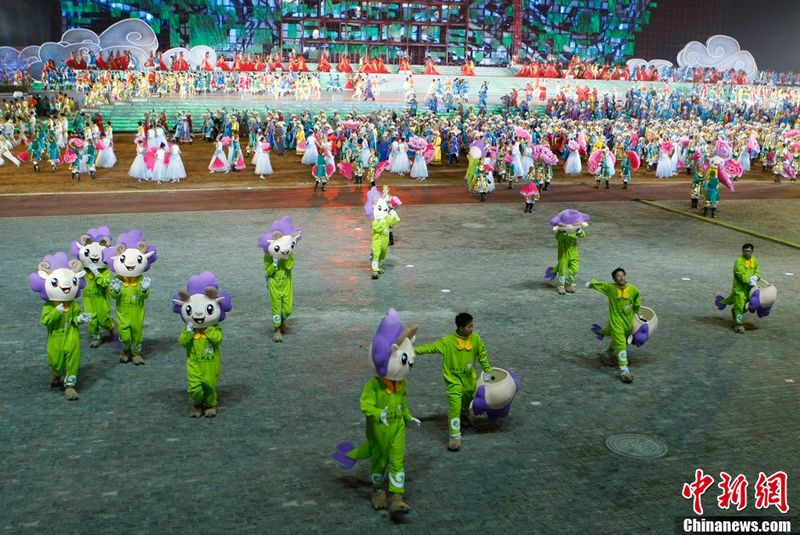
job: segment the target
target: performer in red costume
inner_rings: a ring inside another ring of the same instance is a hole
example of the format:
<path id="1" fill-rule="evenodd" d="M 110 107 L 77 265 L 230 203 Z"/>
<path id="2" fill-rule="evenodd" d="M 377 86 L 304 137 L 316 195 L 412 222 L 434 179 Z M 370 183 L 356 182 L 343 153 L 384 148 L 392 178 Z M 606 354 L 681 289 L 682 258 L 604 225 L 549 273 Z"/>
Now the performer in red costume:
<path id="1" fill-rule="evenodd" d="M 224 55 L 225 54 L 220 54 L 217 59 L 216 67 L 223 71 L 230 72 L 231 68 L 228 64 Z"/>
<path id="2" fill-rule="evenodd" d="M 214 67 L 211 61 L 210 56 L 210 52 L 206 51 L 204 55 L 201 65 L 201 70 L 206 71 L 213 71 Z"/>
<path id="3" fill-rule="evenodd" d="M 344 55 L 340 57 L 340 61 L 337 65 L 337 71 L 344 73 L 352 73 L 353 71 L 352 66 L 350 65 L 348 56 Z"/>
<path id="4" fill-rule="evenodd" d="M 464 76 L 475 76 L 474 67 L 474 62 L 470 59 L 466 59 L 464 63 L 461 68 L 461 74 Z"/>
<path id="5" fill-rule="evenodd" d="M 328 57 L 328 53 L 325 51 L 323 51 L 317 66 L 317 72 L 331 72 L 331 66 Z"/>
<path id="6" fill-rule="evenodd" d="M 425 61 L 425 66 L 423 74 L 428 75 L 440 75 L 439 71 L 435 67 L 432 58 L 428 57 Z"/>

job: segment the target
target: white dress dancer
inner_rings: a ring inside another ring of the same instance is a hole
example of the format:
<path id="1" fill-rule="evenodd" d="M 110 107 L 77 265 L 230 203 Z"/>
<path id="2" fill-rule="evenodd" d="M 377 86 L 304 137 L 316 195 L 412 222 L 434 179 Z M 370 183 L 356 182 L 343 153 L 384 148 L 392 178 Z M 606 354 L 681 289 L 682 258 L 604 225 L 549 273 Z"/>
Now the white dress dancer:
<path id="1" fill-rule="evenodd" d="M 100 150 L 96 162 L 96 166 L 102 168 L 112 168 L 118 161 L 113 149 L 113 143 L 111 139 L 107 137 L 104 137 L 100 140 L 104 146 L 104 149 Z"/>
<path id="2" fill-rule="evenodd" d="M 362 138 L 360 157 L 362 168 L 367 169 L 369 166 L 369 161 L 371 153 L 368 140 L 366 138 Z"/>
<path id="3" fill-rule="evenodd" d="M 521 148 L 521 143 L 516 141 L 512 147 L 512 165 L 514 172 L 514 176 L 518 178 L 522 178 L 526 175 L 524 166 L 522 161 Z"/>
<path id="4" fill-rule="evenodd" d="M 389 165 L 389 169 L 392 170 L 394 166 L 394 163 L 399 152 L 399 144 L 397 140 L 392 141 L 390 154 L 388 159 Z"/>
<path id="5" fill-rule="evenodd" d="M 398 153 L 390 170 L 390 171 L 401 175 L 410 173 L 410 163 L 407 152 L 408 150 L 407 142 L 403 141 L 398 144 Z"/>
<path id="6" fill-rule="evenodd" d="M 744 172 L 749 172 L 751 168 L 750 157 L 747 149 L 743 148 L 738 160 Z"/>
<path id="7" fill-rule="evenodd" d="M 153 181 L 159 183 L 167 181 L 167 165 L 165 161 L 166 157 L 166 150 L 164 147 L 160 147 L 155 154 L 155 161 L 153 169 Z"/>
<path id="8" fill-rule="evenodd" d="M 658 160 L 656 172 L 656 176 L 660 178 L 668 178 L 674 175 L 672 161 L 671 157 L 662 149 Z"/>
<path id="9" fill-rule="evenodd" d="M 144 154 L 147 150 L 145 145 L 142 143 L 136 143 L 136 156 L 129 170 L 129 176 L 136 179 L 141 182 L 147 180 L 148 172 L 144 159 Z"/>
<path id="10" fill-rule="evenodd" d="M 410 176 L 415 179 L 419 181 L 425 180 L 428 176 L 428 171 L 426 162 L 421 152 L 417 151 L 415 155 L 413 165 L 410 172 Z"/>
<path id="11" fill-rule="evenodd" d="M 316 164 L 318 155 L 317 140 L 315 135 L 310 135 L 306 140 L 306 147 L 301 163 L 305 165 L 312 165 Z"/>
<path id="12" fill-rule="evenodd" d="M 222 172 L 227 173 L 230 171 L 231 165 L 223 150 L 223 145 L 221 141 L 217 141 L 214 154 L 209 165 L 209 173 Z"/>
<path id="13" fill-rule="evenodd" d="M 160 147 L 156 140 L 156 134 L 155 129 L 151 128 L 147 130 L 147 149 L 156 148 Z"/>
<path id="14" fill-rule="evenodd" d="M 526 144 L 520 146 L 521 160 L 523 172 L 523 176 L 527 176 L 530 169 L 534 164 L 534 161 L 532 157 L 532 149 Z"/>
<path id="15" fill-rule="evenodd" d="M 613 177 L 616 173 L 615 168 L 615 162 L 612 158 L 612 154 L 610 150 L 606 152 L 605 158 L 607 167 L 608 165 L 609 173 L 609 178 Z"/>
<path id="16" fill-rule="evenodd" d="M 178 143 L 173 143 L 170 148 L 170 161 L 167 167 L 166 178 L 171 182 L 177 183 L 182 179 L 186 178 L 186 173 L 184 165 L 182 161 L 181 151 Z"/>
<path id="17" fill-rule="evenodd" d="M 566 161 L 564 169 L 566 174 L 573 175 L 580 174 L 582 169 L 579 151 L 579 149 L 576 142 L 576 147 L 570 147 L 569 149 L 570 151 Z"/>
<path id="18" fill-rule="evenodd" d="M 257 152 L 256 150 L 257 156 L 255 167 L 255 172 L 261 179 L 265 179 L 265 175 L 269 175 L 273 174 L 273 170 L 269 153 L 270 145 L 263 139 L 258 143 Z"/>

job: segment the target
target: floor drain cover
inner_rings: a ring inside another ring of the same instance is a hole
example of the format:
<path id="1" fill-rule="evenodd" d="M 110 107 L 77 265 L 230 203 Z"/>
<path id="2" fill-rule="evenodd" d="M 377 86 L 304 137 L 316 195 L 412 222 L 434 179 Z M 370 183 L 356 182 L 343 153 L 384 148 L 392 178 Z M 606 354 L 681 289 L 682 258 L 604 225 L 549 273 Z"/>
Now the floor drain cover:
<path id="1" fill-rule="evenodd" d="M 462 223 L 462 227 L 474 229 L 479 229 L 486 228 L 487 225 L 479 223 L 469 222 L 465 223 Z"/>
<path id="2" fill-rule="evenodd" d="M 638 434 L 619 434 L 608 437 L 605 442 L 607 448 L 621 456 L 642 459 L 653 459 L 662 457 L 667 454 L 668 450 L 666 445 L 657 439 L 646 435 Z"/>

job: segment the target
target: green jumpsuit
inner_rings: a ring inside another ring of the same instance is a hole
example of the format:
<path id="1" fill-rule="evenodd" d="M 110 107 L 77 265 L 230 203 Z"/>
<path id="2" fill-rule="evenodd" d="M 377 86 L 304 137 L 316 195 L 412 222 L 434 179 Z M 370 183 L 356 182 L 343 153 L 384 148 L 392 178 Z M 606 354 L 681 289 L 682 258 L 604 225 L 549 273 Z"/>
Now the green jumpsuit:
<path id="1" fill-rule="evenodd" d="M 294 255 L 292 252 L 287 259 L 278 261 L 277 267 L 274 263 L 273 257 L 268 254 L 264 256 L 265 273 L 268 283 L 269 296 L 272 314 L 272 324 L 273 328 L 278 328 L 284 320 L 290 316 L 293 310 L 293 295 L 292 272 L 295 261 Z"/>
<path id="2" fill-rule="evenodd" d="M 186 350 L 186 357 L 188 392 L 192 398 L 194 406 L 215 407 L 217 403 L 217 385 L 221 368 L 220 346 L 223 340 L 222 328 L 218 325 L 214 325 L 204 329 L 191 332 L 183 330 L 179 338 L 179 342 Z"/>
<path id="3" fill-rule="evenodd" d="M 376 273 L 380 273 L 380 266 L 385 258 L 389 245 L 389 233 L 392 227 L 400 221 L 400 217 L 393 213 L 389 213 L 383 220 L 374 220 L 372 224 L 372 235 L 371 239 L 372 255 L 372 271 Z"/>
<path id="4" fill-rule="evenodd" d="M 114 326 L 111 317 L 109 295 L 109 285 L 111 278 L 111 271 L 108 269 L 99 270 L 98 275 L 94 275 L 90 270 L 86 269 L 86 286 L 83 292 L 83 303 L 85 311 L 92 314 L 92 318 L 88 325 L 88 329 L 93 338 L 100 339 L 100 327 L 110 329 Z"/>
<path id="5" fill-rule="evenodd" d="M 579 271 L 579 262 L 578 239 L 585 237 L 585 232 L 579 228 L 576 232 L 570 233 L 557 231 L 555 237 L 558 244 L 558 257 L 557 266 L 558 282 L 559 286 L 570 285 L 574 284 L 575 277 Z"/>
<path id="6" fill-rule="evenodd" d="M 736 324 L 742 324 L 746 305 L 749 300 L 750 284 L 750 279 L 753 275 L 760 278 L 759 261 L 754 255 L 747 261 L 741 254 L 735 262 L 733 272 L 734 276 L 732 286 L 731 294 L 720 303 L 727 305 L 733 305 L 732 314 Z"/>
<path id="7" fill-rule="evenodd" d="M 478 365 L 485 372 L 490 372 L 492 368 L 489 362 L 488 352 L 479 335 L 473 332 L 468 338 L 463 338 L 456 333 L 452 333 L 432 343 L 415 347 L 416 355 L 437 353 L 442 355 L 442 372 L 449 403 L 448 416 L 450 437 L 461 438 L 461 417 L 462 407 L 467 408 L 472 400 L 476 387 Z"/>
<path id="8" fill-rule="evenodd" d="M 41 323 L 47 327 L 47 350 L 48 362 L 53 373 L 58 376 L 65 375 L 64 386 L 73 388 L 77 382 L 77 375 L 80 363 L 80 336 L 78 319 L 81 313 L 81 309 L 77 302 L 71 302 L 59 303 L 48 301 L 43 307 L 41 318 Z M 58 304 L 64 304 L 64 313 L 57 310 Z"/>
<path id="9" fill-rule="evenodd" d="M 389 475 L 389 493 L 404 494 L 404 458 L 406 422 L 412 418 L 406 402 L 407 396 L 407 381 L 393 381 L 383 378 L 375 377 L 364 386 L 360 400 L 360 407 L 366 418 L 366 441 L 348 453 L 347 457 L 354 460 L 370 459 L 370 479 L 374 489 L 381 488 L 387 471 Z M 388 427 L 381 422 L 381 414 L 386 407 Z"/>
<path id="10" fill-rule="evenodd" d="M 143 329 L 145 312 L 144 302 L 149 295 L 149 290 L 142 290 L 141 283 L 143 276 L 131 278 L 124 277 L 122 286 L 118 292 L 110 288 L 111 295 L 116 301 L 116 310 L 119 340 L 125 352 L 134 355 L 140 355 L 143 338 Z"/>
<path id="11" fill-rule="evenodd" d="M 593 279 L 589 282 L 589 287 L 594 289 L 608 297 L 609 304 L 608 309 L 608 325 L 600 331 L 603 336 L 610 336 L 612 341 L 608 349 L 616 354 L 619 366 L 627 366 L 627 342 L 628 336 L 632 335 L 633 327 L 633 314 L 639 311 L 641 304 L 641 299 L 638 288 L 628 283 L 625 288 L 621 288 L 612 282 L 604 282 Z"/>

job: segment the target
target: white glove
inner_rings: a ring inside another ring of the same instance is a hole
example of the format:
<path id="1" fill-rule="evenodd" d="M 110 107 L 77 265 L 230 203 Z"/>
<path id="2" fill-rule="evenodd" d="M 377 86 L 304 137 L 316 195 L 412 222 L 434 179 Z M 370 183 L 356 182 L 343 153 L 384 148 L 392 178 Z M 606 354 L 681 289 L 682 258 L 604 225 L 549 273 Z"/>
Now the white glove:
<path id="1" fill-rule="evenodd" d="M 389 426 L 388 419 L 388 407 L 385 407 L 381 413 L 380 418 L 381 424 L 382 422 L 385 426 Z"/>
<path id="2" fill-rule="evenodd" d="M 116 292 L 120 290 L 122 286 L 122 280 L 117 278 L 114 279 L 113 278 L 109 284 L 109 285 L 112 290 Z"/>
<path id="3" fill-rule="evenodd" d="M 185 328 L 186 332 L 190 333 L 194 332 L 194 328 L 192 324 L 191 323 L 187 323 Z"/>
<path id="4" fill-rule="evenodd" d="M 92 314 L 84 312 L 85 313 L 81 313 L 78 317 L 77 320 L 79 324 L 84 324 L 89 322 L 92 318 Z"/>
<path id="5" fill-rule="evenodd" d="M 273 257 L 273 264 L 276 268 L 278 266 L 279 260 L 278 258 Z"/>
<path id="6" fill-rule="evenodd" d="M 391 209 L 389 212 L 389 216 L 390 215 L 393 217 L 397 217 L 397 213 L 395 209 Z"/>
<path id="7" fill-rule="evenodd" d="M 99 273 L 99 269 L 93 264 L 89 266 L 89 269 L 96 277 Z"/>
<path id="8" fill-rule="evenodd" d="M 482 378 L 484 382 L 488 382 L 492 379 L 492 375 L 491 372 L 484 372 L 486 371 L 482 372 Z"/>
<path id="9" fill-rule="evenodd" d="M 584 284 L 585 288 L 590 288 L 591 284 L 591 281 L 588 281 Z"/>
<path id="10" fill-rule="evenodd" d="M 630 304 L 623 306 L 623 308 L 624 310 L 629 311 L 632 309 L 632 305 Z"/>
<path id="11" fill-rule="evenodd" d="M 756 286 L 757 282 L 759 279 L 756 275 L 752 275 L 754 276 L 751 276 L 749 282 L 750 286 Z"/>
<path id="12" fill-rule="evenodd" d="M 418 427 L 421 425 L 421 421 L 417 418 L 413 417 L 409 420 L 409 423 L 413 423 L 414 424 Z"/>
<path id="13" fill-rule="evenodd" d="M 148 290 L 151 284 L 151 278 L 149 277 L 144 277 L 141 283 L 141 287 L 144 291 Z"/>
<path id="14" fill-rule="evenodd" d="M 56 310 L 61 313 L 63 313 L 65 310 L 63 303 L 59 303 L 59 305 L 57 305 Z"/>

